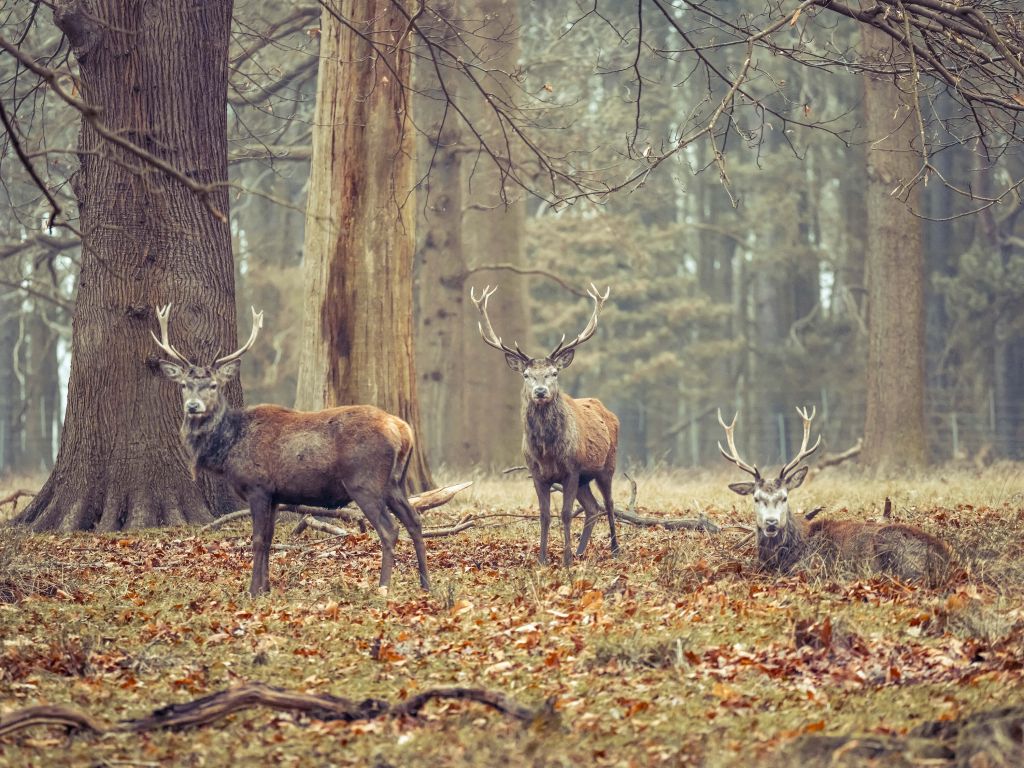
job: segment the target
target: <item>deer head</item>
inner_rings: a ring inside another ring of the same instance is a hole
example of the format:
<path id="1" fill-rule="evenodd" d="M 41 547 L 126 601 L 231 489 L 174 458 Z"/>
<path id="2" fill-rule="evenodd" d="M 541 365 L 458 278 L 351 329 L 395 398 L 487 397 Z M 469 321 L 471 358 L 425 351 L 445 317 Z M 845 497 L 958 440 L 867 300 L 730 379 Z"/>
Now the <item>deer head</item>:
<path id="1" fill-rule="evenodd" d="M 253 345 L 262 326 L 263 314 L 252 308 L 253 326 L 248 341 L 235 352 L 215 360 L 211 366 L 199 366 L 191 362 L 170 343 L 168 326 L 171 303 L 156 310 L 162 337 L 151 334 L 159 347 L 169 359 L 159 360 L 159 366 L 163 375 L 180 386 L 182 390 L 184 415 L 186 420 L 203 421 L 227 406 L 221 390 L 238 372 L 241 358 Z"/>
<path id="2" fill-rule="evenodd" d="M 729 488 L 739 495 L 753 495 L 758 535 L 771 539 L 790 526 L 791 520 L 787 494 L 801 485 L 808 471 L 808 466 L 797 468 L 802 461 L 820 447 L 821 435 L 811 448 L 807 449 L 811 423 L 816 413 L 814 408 L 808 416 L 806 409 L 796 408 L 803 422 L 803 437 L 799 453 L 784 465 L 776 478 L 763 478 L 756 466 L 749 465 L 740 458 L 734 440 L 735 415 L 732 423 L 726 426 L 719 409 L 718 419 L 726 434 L 728 452 L 718 443 L 719 450 L 726 459 L 754 477 L 752 481 L 729 484 Z"/>
<path id="3" fill-rule="evenodd" d="M 494 331 L 487 313 L 487 302 L 497 289 L 486 285 L 479 297 L 475 294 L 475 289 L 471 288 L 471 298 L 481 315 L 478 327 L 484 342 L 504 353 L 508 366 L 522 375 L 524 380 L 524 395 L 535 404 L 544 405 L 557 399 L 559 393 L 557 377 L 560 371 L 568 367 L 573 362 L 576 347 L 590 339 L 595 333 L 601 309 L 610 294 L 610 286 L 602 295 L 592 283 L 587 292 L 594 302 L 593 313 L 584 330 L 566 345 L 565 334 L 552 352 L 541 358 L 533 358 L 522 351 L 516 342 L 514 348 L 508 347 Z"/>

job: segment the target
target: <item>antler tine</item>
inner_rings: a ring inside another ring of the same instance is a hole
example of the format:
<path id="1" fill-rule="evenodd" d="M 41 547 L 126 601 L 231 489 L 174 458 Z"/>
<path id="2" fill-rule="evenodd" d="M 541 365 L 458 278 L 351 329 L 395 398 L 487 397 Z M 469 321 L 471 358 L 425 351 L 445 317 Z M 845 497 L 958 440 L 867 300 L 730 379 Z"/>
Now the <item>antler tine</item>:
<path id="1" fill-rule="evenodd" d="M 169 303 L 162 307 L 157 307 L 156 312 L 161 334 L 160 339 L 150 330 L 151 335 L 162 351 L 172 359 L 187 366 L 192 366 L 192 363 L 171 344 L 169 338 L 169 313 L 173 304 Z"/>
<path id="2" fill-rule="evenodd" d="M 214 366 L 219 366 L 238 359 L 242 357 L 253 345 L 263 324 L 263 311 L 257 312 L 254 307 L 251 307 L 252 315 L 252 329 L 249 338 L 244 345 L 234 352 L 230 354 L 215 360 Z"/>
<path id="3" fill-rule="evenodd" d="M 511 348 L 504 344 L 501 339 L 495 332 L 488 315 L 487 308 L 488 300 L 497 290 L 497 285 L 492 289 L 488 284 L 481 292 L 480 297 L 476 296 L 475 288 L 471 286 L 471 299 L 481 315 L 481 319 L 478 323 L 478 329 L 485 343 L 494 348 L 517 357 L 528 362 L 531 358 L 519 348 L 518 342 L 515 342 L 515 349 Z"/>
<path id="4" fill-rule="evenodd" d="M 814 445 L 809 449 L 807 448 L 810 432 L 811 423 L 816 414 L 816 406 L 812 406 L 811 414 L 808 415 L 806 408 L 797 407 L 796 410 L 803 422 L 803 433 L 801 446 L 797 456 L 787 463 L 782 469 L 780 473 L 780 479 L 784 479 L 788 473 L 795 469 L 805 458 L 815 452 L 820 445 L 821 441 L 821 437 L 820 432 Z"/>
<path id="5" fill-rule="evenodd" d="M 739 468 L 747 472 L 756 478 L 760 477 L 759 471 L 756 466 L 749 465 L 740 458 L 735 445 L 734 436 L 734 428 L 738 415 L 738 411 L 734 416 L 732 422 L 727 426 L 723 419 L 719 408 L 717 412 L 719 422 L 725 431 L 730 452 L 726 452 L 718 440 L 718 445 L 719 449 L 724 458 L 733 463 Z"/>
<path id="6" fill-rule="evenodd" d="M 610 295 L 610 286 L 607 287 L 603 295 L 598 290 L 592 282 L 587 292 L 594 301 L 594 309 L 591 317 L 583 331 L 567 345 L 564 344 L 565 335 L 548 357 L 552 358 L 585 342 L 591 338 L 596 330 L 600 313 L 604 303 Z"/>

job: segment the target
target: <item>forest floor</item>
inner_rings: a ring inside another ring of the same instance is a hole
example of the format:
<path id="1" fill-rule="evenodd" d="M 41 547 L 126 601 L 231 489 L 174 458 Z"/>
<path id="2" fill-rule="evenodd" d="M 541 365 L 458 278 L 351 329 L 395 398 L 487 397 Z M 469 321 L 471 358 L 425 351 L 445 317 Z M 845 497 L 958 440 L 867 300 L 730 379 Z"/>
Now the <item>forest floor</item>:
<path id="1" fill-rule="evenodd" d="M 0 527 L 0 716 L 38 703 L 73 707 L 109 725 L 254 680 L 295 691 L 401 702 L 428 689 L 460 685 L 497 691 L 538 712 L 525 723 L 471 701 L 432 701 L 416 716 L 343 722 L 259 707 L 238 711 L 209 725 L 176 730 L 66 734 L 61 727 L 36 726 L 0 737 L 0 764 L 24 766 L 302 765 L 445 766 L 848 765 L 1021 765 L 1024 686 L 1024 484 L 1020 465 L 1002 465 L 982 471 L 951 470 L 881 484 L 829 469 L 792 495 L 798 509 L 822 505 L 830 518 L 878 519 L 888 495 L 896 520 L 919 525 L 951 542 L 964 572 L 941 590 L 915 587 L 876 574 L 827 572 L 815 564 L 785 579 L 756 572 L 752 541 L 736 527 L 714 534 L 620 524 L 621 557 L 610 557 L 606 523 L 599 523 L 587 557 L 571 568 L 537 566 L 538 531 L 532 487 L 525 478 L 485 479 L 424 517 L 427 526 L 445 526 L 474 513 L 479 527 L 427 542 L 433 592 L 418 590 L 412 546 L 402 538 L 390 594 L 378 594 L 379 544 L 372 532 L 335 536 L 309 531 L 291 538 L 295 517 L 281 515 L 271 566 L 272 594 L 249 599 L 250 529 L 243 521 L 212 531 L 173 529 L 114 534 L 32 534 Z M 732 475 L 641 474 L 637 511 L 645 515 L 694 516 L 700 509 L 721 526 L 753 522 L 750 502 L 725 488 Z M 560 563 L 561 533 L 553 524 L 553 560 Z M 629 486 L 621 481 L 615 495 L 625 502 Z M 1003 719 L 967 719 L 998 710 Z"/>

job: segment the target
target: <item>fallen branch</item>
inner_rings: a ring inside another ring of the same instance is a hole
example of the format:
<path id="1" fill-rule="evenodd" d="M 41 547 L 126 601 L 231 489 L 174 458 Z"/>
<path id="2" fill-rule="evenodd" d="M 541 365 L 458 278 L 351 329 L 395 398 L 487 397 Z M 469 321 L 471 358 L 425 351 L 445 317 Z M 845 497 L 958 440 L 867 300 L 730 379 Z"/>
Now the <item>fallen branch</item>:
<path id="1" fill-rule="evenodd" d="M 852 447 L 846 450 L 836 454 L 827 454 L 820 459 L 811 469 L 808 474 L 807 481 L 816 476 L 820 471 L 828 467 L 837 465 L 857 456 L 861 453 L 863 444 L 863 437 L 860 437 Z"/>
<path id="2" fill-rule="evenodd" d="M 454 535 L 470 528 L 476 527 L 476 517 L 472 515 L 467 515 L 458 522 L 449 527 L 426 528 L 421 531 L 424 538 L 439 538 Z"/>
<path id="3" fill-rule="evenodd" d="M 628 473 L 622 473 L 631 484 L 631 493 L 626 510 L 616 509 L 615 514 L 616 519 L 628 524 L 644 527 L 660 527 L 670 530 L 688 529 L 693 530 L 701 530 L 711 533 L 716 533 L 720 531 L 719 527 L 708 518 L 702 514 L 695 518 L 669 518 L 642 516 L 636 513 L 637 483 Z M 524 466 L 507 467 L 502 474 L 506 474 L 529 469 Z M 561 485 L 554 482 L 550 488 L 554 491 L 561 492 Z M 574 512 L 574 518 L 585 512 L 581 507 L 577 507 Z"/>
<path id="4" fill-rule="evenodd" d="M 696 518 L 667 518 L 643 516 L 636 514 L 637 482 L 627 473 L 623 473 L 631 486 L 631 494 L 625 511 L 616 510 L 615 515 L 617 519 L 630 524 L 640 526 L 658 526 L 670 530 L 686 529 L 693 530 L 701 530 L 711 533 L 720 533 L 720 528 L 702 513 Z"/>
<path id="5" fill-rule="evenodd" d="M 0 499 L 0 508 L 8 504 L 12 504 L 13 506 L 12 512 L 17 512 L 17 506 L 18 500 L 22 497 L 34 497 L 36 493 L 22 489 L 18 489 L 2 499 Z"/>
<path id="6" fill-rule="evenodd" d="M 409 497 L 409 502 L 417 511 L 422 512 L 432 509 L 447 503 L 458 493 L 472 485 L 472 480 L 435 489 Z M 329 509 L 299 505 L 282 505 L 278 511 L 319 518 L 340 519 L 359 525 L 362 531 L 364 526 L 361 514 L 348 506 L 338 509 Z M 200 528 L 199 533 L 214 530 L 234 521 L 251 517 L 250 509 L 243 509 L 222 516 Z M 301 532 L 297 528 L 292 535 Z"/>
<path id="7" fill-rule="evenodd" d="M 333 535 L 340 536 L 347 536 L 348 532 L 344 529 L 317 519 L 310 515 L 305 515 L 295 527 L 291 534 L 292 538 L 299 536 L 307 527 L 316 530 Z"/>
<path id="8" fill-rule="evenodd" d="M 314 719 L 351 721 L 376 719 L 382 717 L 417 717 L 426 704 L 435 699 L 474 701 L 527 724 L 549 713 L 550 702 L 538 711 L 527 707 L 499 692 L 467 688 L 443 688 L 427 690 L 393 706 L 385 700 L 367 699 L 358 702 L 329 694 L 315 694 L 289 690 L 259 682 L 250 682 L 186 702 L 163 706 L 142 717 L 123 720 L 112 726 L 74 709 L 58 706 L 36 706 L 14 711 L 0 719 L 0 737 L 37 726 L 60 726 L 72 731 L 88 731 L 96 733 L 128 732 L 138 733 L 170 728 L 175 729 L 207 725 L 237 712 L 261 706 L 275 710 L 301 712 Z"/>

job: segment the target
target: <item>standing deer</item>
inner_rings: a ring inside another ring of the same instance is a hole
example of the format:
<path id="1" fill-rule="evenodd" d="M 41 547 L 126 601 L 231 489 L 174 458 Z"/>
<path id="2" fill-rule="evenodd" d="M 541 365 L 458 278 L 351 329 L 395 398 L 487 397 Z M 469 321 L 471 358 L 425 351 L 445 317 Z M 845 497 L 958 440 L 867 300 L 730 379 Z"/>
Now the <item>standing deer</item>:
<path id="1" fill-rule="evenodd" d="M 209 367 L 192 364 L 169 342 L 168 323 L 171 304 L 157 310 L 161 339 L 150 333 L 168 360 L 159 360 L 161 374 L 181 386 L 184 414 L 180 433 L 194 469 L 223 476 L 239 496 L 249 503 L 253 521 L 253 567 L 250 593 L 254 596 L 269 591 L 269 553 L 274 531 L 276 505 L 283 503 L 337 508 L 354 500 L 379 536 L 383 547 L 379 586 L 386 588 L 390 583 L 397 531 L 388 509 L 407 529 L 416 551 L 421 588 L 428 590 L 429 584 L 420 517 L 406 497 L 403 486 L 413 447 L 413 433 L 404 420 L 369 405 L 342 406 L 313 412 L 297 411 L 274 405 L 261 405 L 240 409 L 230 407 L 221 389 L 238 373 L 241 357 L 252 347 L 262 326 L 263 314 L 253 311 L 252 335 L 239 350 L 218 359 Z"/>
<path id="2" fill-rule="evenodd" d="M 789 492 L 799 487 L 806 477 L 808 467 L 798 465 L 820 447 L 821 437 L 808 449 L 810 427 L 816 411 L 796 408 L 803 422 L 803 439 L 797 455 L 783 467 L 777 478 L 763 478 L 756 466 L 749 465 L 740 458 L 734 442 L 735 415 L 731 424 L 726 425 L 719 410 L 718 419 L 726 434 L 728 452 L 718 443 L 719 450 L 726 459 L 753 476 L 753 481 L 730 484 L 729 488 L 739 495 L 753 495 L 755 510 L 758 559 L 763 568 L 785 573 L 808 551 L 814 551 L 831 560 L 839 560 L 892 574 L 906 581 L 921 581 L 933 585 L 943 581 L 948 574 L 951 556 L 947 544 L 917 527 L 899 524 L 883 524 L 843 520 L 816 520 L 811 522 L 795 518 L 789 508 Z"/>
<path id="3" fill-rule="evenodd" d="M 577 347 L 591 338 L 596 331 L 600 310 L 611 292 L 609 287 L 602 296 L 592 284 L 588 292 L 594 302 L 593 314 L 583 331 L 567 345 L 564 337 L 547 357 L 533 358 L 522 352 L 517 343 L 514 349 L 505 345 L 495 333 L 487 313 L 487 301 L 497 289 L 486 285 L 479 298 L 471 288 L 471 297 L 481 316 L 478 327 L 485 344 L 504 352 L 507 366 L 523 375 L 522 408 L 524 425 L 523 448 L 526 463 L 531 473 L 540 507 L 541 531 L 539 562 L 547 565 L 551 485 L 558 482 L 562 487 L 563 499 L 561 515 L 563 539 L 563 564 L 568 567 L 572 561 L 570 527 L 576 498 L 583 505 L 586 517 L 576 556 L 582 556 L 586 549 L 594 526 L 600 514 L 600 508 L 590 488 L 591 480 L 595 481 L 602 495 L 610 532 L 611 552 L 617 555 L 619 551 L 612 494 L 612 481 L 615 469 L 619 428 L 619 420 L 599 400 L 592 398 L 575 399 L 559 392 L 558 373 L 571 364 Z"/>

